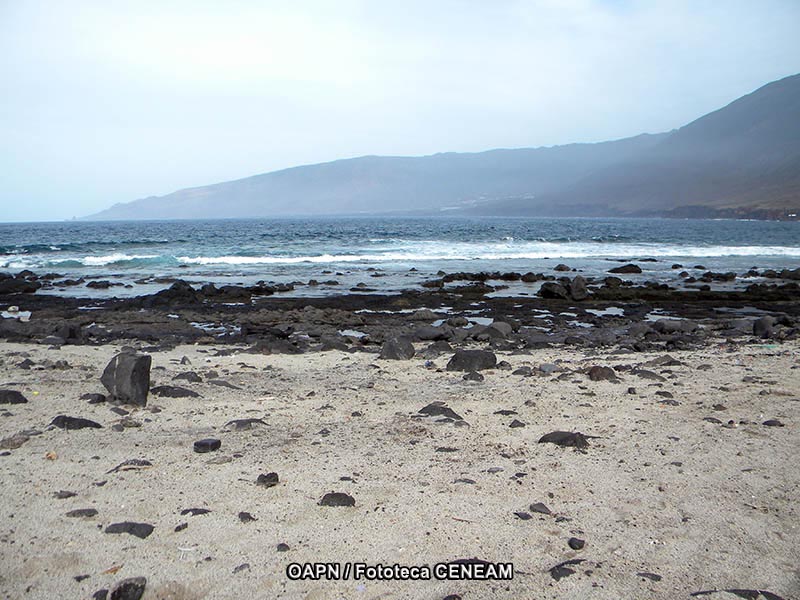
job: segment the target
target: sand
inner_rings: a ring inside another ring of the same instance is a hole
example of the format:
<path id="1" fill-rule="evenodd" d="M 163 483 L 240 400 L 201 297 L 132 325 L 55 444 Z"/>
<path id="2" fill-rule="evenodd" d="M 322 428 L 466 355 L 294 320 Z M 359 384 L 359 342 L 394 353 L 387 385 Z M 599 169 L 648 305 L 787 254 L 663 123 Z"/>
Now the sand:
<path id="1" fill-rule="evenodd" d="M 641 378 L 624 369 L 663 357 L 664 353 L 617 354 L 583 349 L 542 349 L 523 355 L 497 354 L 514 368 L 558 362 L 559 372 L 525 378 L 508 370 L 483 371 L 485 382 L 465 382 L 459 373 L 443 371 L 449 354 L 434 360 L 384 361 L 369 353 L 324 352 L 299 355 L 215 355 L 209 346 L 186 346 L 153 354 L 152 385 L 177 384 L 198 391 L 203 398 L 149 398 L 147 410 L 126 407 L 141 426 L 112 430 L 122 417 L 107 404 L 89 405 L 80 395 L 100 391 L 99 374 L 119 347 L 65 346 L 57 351 L 40 345 L 0 343 L 0 388 L 21 390 L 30 403 L 0 407 L 0 439 L 31 428 L 42 432 L 0 458 L 0 590 L 3 598 L 86 598 L 126 577 L 147 577 L 144 599 L 257 598 L 443 598 L 453 593 L 465 598 L 686 598 L 695 591 L 732 588 L 765 589 L 786 598 L 800 598 L 800 460 L 800 342 L 730 346 L 721 341 L 701 350 L 670 352 L 681 365 L 643 367 L 665 377 L 663 382 Z M 515 564 L 512 581 L 291 581 L 285 573 L 288 563 L 323 562 L 424 565 L 471 557 Z M 578 431 L 594 437 L 585 453 L 536 441 L 552 430 Z M 418 417 L 418 409 L 439 400 L 464 417 L 468 427 Z M 151 523 L 156 529 L 145 539 L 102 531 L 110 524 L 124 521 Z M 47 426 L 59 414 L 93 419 L 104 428 L 64 431 Z M 205 377 L 211 369 L 241 390 L 171 379 L 189 369 Z M 620 382 L 592 381 L 580 370 L 593 365 L 617 366 Z M 326 492 L 344 492 L 355 498 L 355 507 L 327 507 L 317 504 Z M 267 425 L 247 431 L 225 431 L 226 422 L 240 418 L 261 418 Z M 16 368 L 25 355 L 35 362 L 67 360 L 71 369 Z M 207 436 L 222 440 L 220 451 L 195 454 L 192 443 Z M 148 459 L 152 468 L 108 473 L 127 459 Z M 549 569 L 570 559 L 585 559 L 557 582 Z M 256 484 L 258 475 L 276 471 L 281 482 L 270 489 Z M 67 511 L 96 508 L 94 518 L 66 517 Z M 554 515 L 531 514 L 530 504 L 543 501 Z M 585 540 L 585 548 L 573 551 L 566 543 L 571 536 Z M 663 404 L 656 391 L 670 391 L 678 405 Z M 209 508 L 208 515 L 180 515 L 187 508 Z M 74 491 L 75 497 L 55 499 L 58 490 Z M 763 426 L 767 419 L 779 419 L 785 427 Z M 533 516 L 525 521 L 514 514 L 522 510 Z M 243 510 L 258 520 L 241 522 Z M 503 408 L 517 411 L 515 415 L 494 414 Z M 508 427 L 515 418 L 526 426 Z M 192 365 L 177 364 L 185 355 Z"/>

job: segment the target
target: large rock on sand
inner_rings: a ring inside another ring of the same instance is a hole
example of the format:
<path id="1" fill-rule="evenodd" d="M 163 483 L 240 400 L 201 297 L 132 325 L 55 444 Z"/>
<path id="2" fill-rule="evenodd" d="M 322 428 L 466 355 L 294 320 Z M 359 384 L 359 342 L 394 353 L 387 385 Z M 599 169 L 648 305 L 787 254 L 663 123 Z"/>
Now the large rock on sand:
<path id="1" fill-rule="evenodd" d="M 106 367 L 101 377 L 101 382 L 109 392 L 109 401 L 146 406 L 150 382 L 150 370 L 152 358 L 148 355 L 141 355 L 131 352 L 123 352 L 114 357 Z"/>
<path id="2" fill-rule="evenodd" d="M 391 338 L 385 341 L 382 347 L 380 355 L 380 359 L 399 360 L 407 360 L 413 358 L 415 351 L 414 347 L 410 339 L 406 337 L 401 336 Z"/>
<path id="3" fill-rule="evenodd" d="M 495 368 L 497 364 L 497 359 L 494 353 L 482 350 L 458 350 L 449 361 L 446 368 L 449 371 L 456 371 L 473 372 L 482 370 Z"/>

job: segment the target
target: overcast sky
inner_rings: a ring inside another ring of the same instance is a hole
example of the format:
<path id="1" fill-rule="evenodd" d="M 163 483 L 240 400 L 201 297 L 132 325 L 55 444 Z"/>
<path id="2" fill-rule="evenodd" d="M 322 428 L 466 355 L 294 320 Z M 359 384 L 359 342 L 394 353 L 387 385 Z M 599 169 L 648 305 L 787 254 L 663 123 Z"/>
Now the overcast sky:
<path id="1" fill-rule="evenodd" d="M 235 1 L 73 1 L 0 0 L 0 221 L 55 220 L 86 215 L 120 202 L 298 165 L 368 154 L 411 155 L 597 141 L 676 128 L 773 80 L 800 72 L 800 0 L 423 0 Z"/>

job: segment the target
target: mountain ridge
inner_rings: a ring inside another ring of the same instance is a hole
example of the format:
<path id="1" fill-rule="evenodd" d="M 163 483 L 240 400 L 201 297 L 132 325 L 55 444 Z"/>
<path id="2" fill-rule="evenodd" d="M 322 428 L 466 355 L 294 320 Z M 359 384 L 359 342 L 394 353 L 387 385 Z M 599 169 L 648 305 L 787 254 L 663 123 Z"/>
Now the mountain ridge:
<path id="1" fill-rule="evenodd" d="M 610 141 L 515 149 L 502 148 L 472 153 L 445 152 L 415 157 L 370 155 L 288 168 L 210 185 L 187 188 L 162 196 L 152 196 L 113 206 L 86 219 L 212 218 L 358 214 L 440 214 L 447 210 L 450 214 L 572 216 L 696 216 L 762 218 L 796 218 L 800 204 L 800 75 L 793 75 L 766 85 L 671 132 L 641 135 Z"/>

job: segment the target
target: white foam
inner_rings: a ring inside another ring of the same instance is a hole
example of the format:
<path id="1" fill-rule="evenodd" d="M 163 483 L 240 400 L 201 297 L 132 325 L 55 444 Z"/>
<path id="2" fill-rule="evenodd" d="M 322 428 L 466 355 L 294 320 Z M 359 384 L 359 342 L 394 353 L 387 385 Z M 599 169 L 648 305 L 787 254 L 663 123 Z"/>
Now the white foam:
<path id="1" fill-rule="evenodd" d="M 210 265 L 217 264 L 236 265 L 322 263 L 355 263 L 359 262 L 376 263 L 460 260 L 520 260 L 586 258 L 626 258 L 649 257 L 702 258 L 745 256 L 769 256 L 800 257 L 800 247 L 784 246 L 693 246 L 650 244 L 621 244 L 586 242 L 524 242 L 510 241 L 503 243 L 419 241 L 401 243 L 378 253 L 326 254 L 291 256 L 263 255 L 259 256 L 184 256 L 176 257 L 179 262 L 186 264 Z"/>

